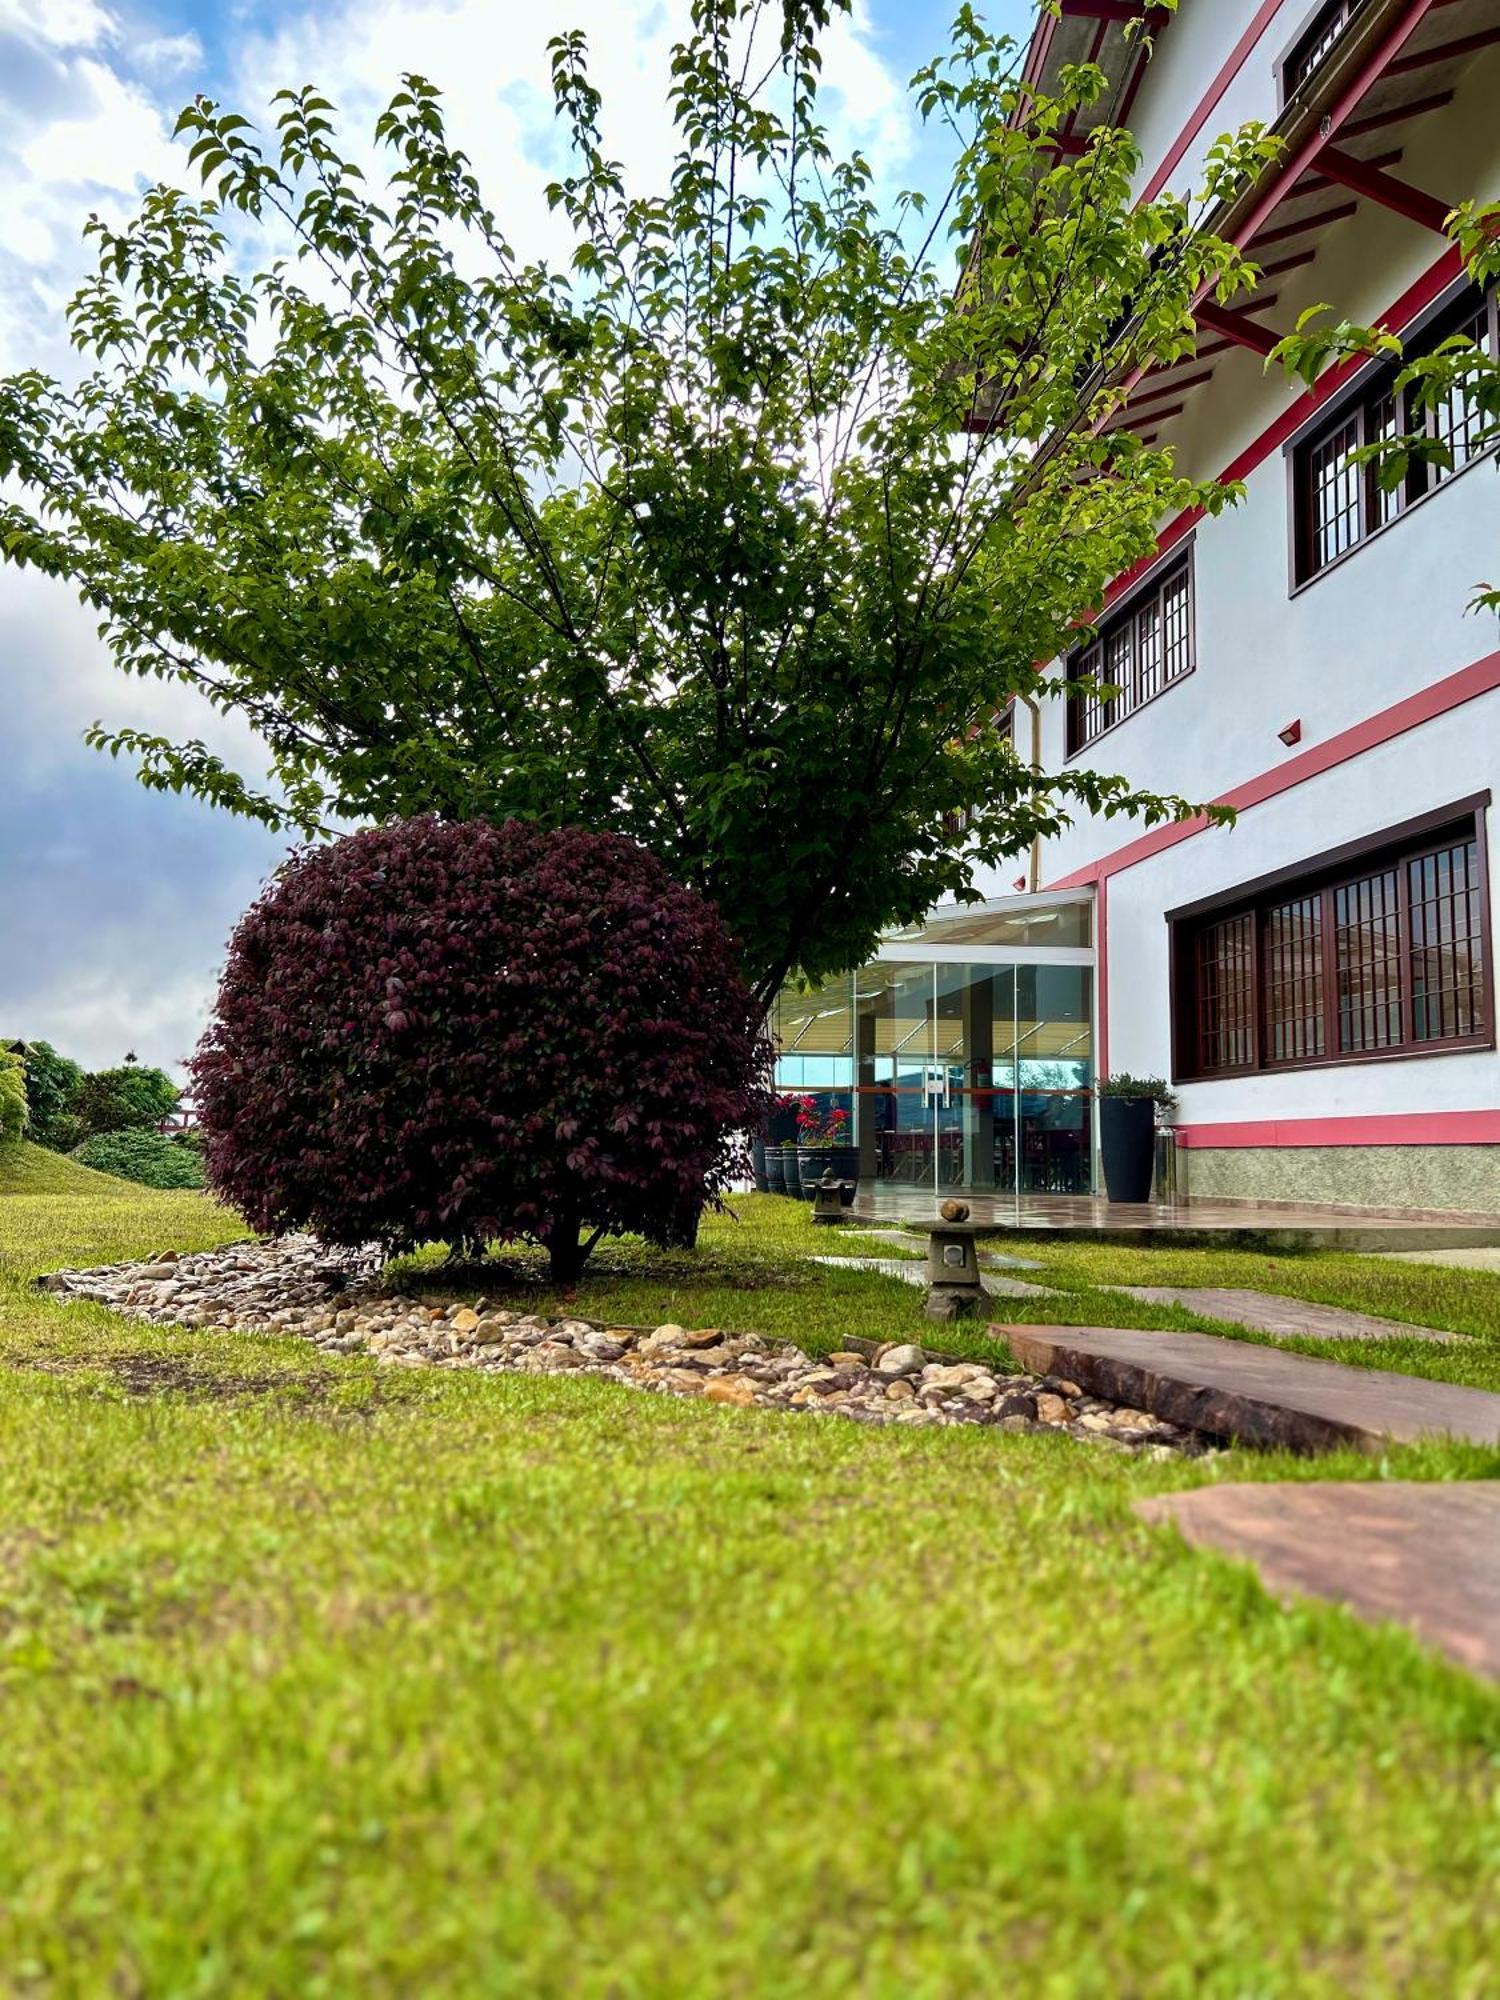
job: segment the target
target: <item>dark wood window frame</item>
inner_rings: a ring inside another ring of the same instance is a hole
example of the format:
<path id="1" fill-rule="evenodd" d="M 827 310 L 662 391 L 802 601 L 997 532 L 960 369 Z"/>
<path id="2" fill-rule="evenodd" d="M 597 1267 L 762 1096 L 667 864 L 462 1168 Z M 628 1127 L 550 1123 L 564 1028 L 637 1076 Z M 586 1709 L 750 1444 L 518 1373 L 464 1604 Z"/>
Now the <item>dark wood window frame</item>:
<path id="1" fill-rule="evenodd" d="M 1364 0 L 1321 0 L 1310 15 L 1306 17 L 1276 65 L 1280 99 L 1283 106 L 1299 87 L 1321 67 L 1364 4 Z"/>
<path id="2" fill-rule="evenodd" d="M 1368 369 L 1287 447 L 1292 591 L 1303 589 L 1466 469 L 1496 449 L 1493 443 L 1467 453 L 1451 470 L 1414 460 L 1401 487 L 1388 492 L 1380 488 L 1373 465 L 1348 466 L 1340 453 L 1373 443 L 1381 436 L 1424 430 L 1429 436 L 1441 435 L 1453 405 L 1419 410 L 1412 389 L 1395 390 L 1396 365 Z M 1475 328 L 1491 356 L 1500 354 L 1500 287 L 1484 293 L 1469 285 L 1406 338 L 1406 360 L 1430 352 L 1452 334 Z"/>
<path id="3" fill-rule="evenodd" d="M 1066 759 L 1071 761 L 1195 672 L 1197 659 L 1193 537 L 1188 537 L 1100 620 L 1093 637 L 1064 660 L 1064 678 L 1122 690 L 1106 701 L 1086 687 L 1069 693 L 1066 702 Z"/>
<path id="4" fill-rule="evenodd" d="M 1416 1059 L 1495 1048 L 1495 998 L 1486 821 L 1491 795 L 1486 791 L 1249 883 L 1233 891 L 1169 912 L 1173 1073 L 1184 1082 L 1382 1061 Z M 1442 967 L 1434 984 L 1432 954 L 1457 943 L 1473 971 L 1463 998 L 1472 1025 L 1444 1032 Z M 1422 878 L 1430 887 L 1414 904 L 1414 868 L 1472 843 L 1475 848 L 1473 881 L 1434 890 L 1437 868 Z M 1472 907 L 1473 928 L 1432 941 L 1430 908 L 1443 895 Z M 1439 996 L 1439 1026 L 1432 1032 L 1430 1011 L 1434 990 Z"/>

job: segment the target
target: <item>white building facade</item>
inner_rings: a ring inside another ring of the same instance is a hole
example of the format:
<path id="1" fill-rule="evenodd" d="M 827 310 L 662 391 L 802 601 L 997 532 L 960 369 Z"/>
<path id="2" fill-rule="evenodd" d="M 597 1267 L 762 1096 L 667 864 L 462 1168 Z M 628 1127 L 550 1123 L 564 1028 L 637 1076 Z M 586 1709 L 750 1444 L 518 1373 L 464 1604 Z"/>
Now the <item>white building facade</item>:
<path id="1" fill-rule="evenodd" d="M 1326 300 L 1354 322 L 1385 324 L 1415 351 L 1455 330 L 1497 347 L 1496 302 L 1471 288 L 1441 220 L 1459 201 L 1500 197 L 1500 0 L 1182 0 L 1144 57 L 1105 0 L 1062 0 L 1061 18 L 1043 17 L 1030 50 L 1030 75 L 1044 87 L 1061 62 L 1099 60 L 1113 85 L 1096 115 L 1131 126 L 1144 149 L 1139 192 L 1190 191 L 1218 134 L 1257 118 L 1285 135 L 1284 157 L 1228 221 L 1265 276 L 1243 312 L 1200 312 L 1197 355 L 1140 381 L 1124 420 L 1174 450 L 1185 473 L 1243 479 L 1245 499 L 1217 519 L 1163 521 L 1157 557 L 1111 587 L 1092 649 L 1050 666 L 1053 678 L 1095 676 L 1119 696 L 1042 701 L 1042 764 L 1086 760 L 1150 790 L 1235 806 L 1237 823 L 1141 829 L 1082 818 L 1043 852 L 1043 890 L 1094 889 L 1095 1072 L 1168 1076 L 1177 1092 L 1179 1193 L 1500 1213 L 1500 1081 L 1492 949 L 1498 906 L 1488 851 L 1491 794 L 1500 778 L 1500 627 L 1468 606 L 1480 585 L 1500 580 L 1500 489 L 1494 453 L 1469 448 L 1478 421 L 1459 399 L 1430 419 L 1452 451 L 1452 472 L 1420 470 L 1394 495 L 1346 460 L 1351 446 L 1408 424 L 1381 365 L 1342 366 L 1306 394 L 1263 356 L 1304 307 Z"/>

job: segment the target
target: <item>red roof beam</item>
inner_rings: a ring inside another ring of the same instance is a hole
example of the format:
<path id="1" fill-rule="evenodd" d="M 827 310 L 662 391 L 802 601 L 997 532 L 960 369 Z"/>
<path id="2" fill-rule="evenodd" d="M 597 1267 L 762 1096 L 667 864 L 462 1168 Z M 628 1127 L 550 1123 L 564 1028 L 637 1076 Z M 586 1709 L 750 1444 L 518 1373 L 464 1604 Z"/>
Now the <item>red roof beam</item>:
<path id="1" fill-rule="evenodd" d="M 1344 124 L 1338 128 L 1341 137 L 1348 138 L 1404 121 L 1447 106 L 1452 102 L 1454 92 L 1449 90 L 1421 99 L 1413 100 Z"/>
<path id="2" fill-rule="evenodd" d="M 1225 311 L 1209 300 L 1202 300 L 1192 308 L 1193 314 L 1199 326 L 1263 356 L 1270 354 L 1280 338 L 1276 333 L 1242 313 Z"/>
<path id="3" fill-rule="evenodd" d="M 1500 41 L 1500 27 L 1493 26 L 1441 45 L 1416 51 L 1398 58 L 1391 63 L 1387 71 L 1388 75 L 1407 74 L 1445 61 L 1458 59 L 1492 45 Z"/>
<path id="4" fill-rule="evenodd" d="M 1324 172 L 1341 185 L 1382 205 L 1439 235 L 1446 235 L 1446 222 L 1453 206 L 1332 146 L 1326 146 L 1318 158 Z"/>
<path id="5" fill-rule="evenodd" d="M 1261 275 L 1266 278 L 1279 275 L 1290 270 L 1302 267 L 1314 261 L 1317 254 L 1316 250 L 1308 249 L 1284 257 L 1278 260 L 1269 262 L 1262 266 Z"/>
<path id="6" fill-rule="evenodd" d="M 1358 203 L 1350 202 L 1321 210 L 1299 221 L 1290 222 L 1264 231 L 1245 246 L 1248 255 L 1255 256 L 1259 251 L 1312 230 L 1349 218 L 1357 212 Z"/>
<path id="7" fill-rule="evenodd" d="M 1185 406 L 1181 403 L 1161 409 L 1153 409 L 1140 413 L 1143 424 L 1155 426 L 1181 414 Z M 1114 425 L 1113 429 L 1131 429 L 1135 427 L 1127 421 Z"/>
<path id="8" fill-rule="evenodd" d="M 1310 171 L 1286 197 L 1287 200 L 1299 200 L 1309 194 L 1331 188 L 1337 184 L 1319 173 Z M 1378 154 L 1363 162 L 1366 166 L 1378 169 L 1383 169 L 1399 164 L 1403 157 L 1403 149 L 1397 148 L 1385 153 Z"/>
<path id="9" fill-rule="evenodd" d="M 1129 407 L 1134 410 L 1145 403 L 1176 395 L 1211 380 L 1213 370 L 1205 370 L 1173 381 L 1165 382 L 1155 388 L 1138 390 L 1131 395 Z M 1148 412 L 1154 418 L 1158 412 Z"/>

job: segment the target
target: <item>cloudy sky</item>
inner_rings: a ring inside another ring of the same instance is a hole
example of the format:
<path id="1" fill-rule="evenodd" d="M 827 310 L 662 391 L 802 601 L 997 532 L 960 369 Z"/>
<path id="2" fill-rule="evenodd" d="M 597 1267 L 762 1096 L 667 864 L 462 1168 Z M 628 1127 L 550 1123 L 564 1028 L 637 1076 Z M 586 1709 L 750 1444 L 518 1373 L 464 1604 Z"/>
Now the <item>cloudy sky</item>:
<path id="1" fill-rule="evenodd" d="M 87 267 L 79 229 L 91 210 L 123 222 L 141 190 L 160 178 L 184 184 L 183 151 L 169 136 L 179 107 L 201 90 L 259 120 L 275 88 L 316 81 L 348 123 L 367 129 L 404 69 L 420 69 L 446 93 L 454 137 L 472 155 L 487 190 L 505 189 L 507 228 L 522 249 L 544 251 L 552 238 L 540 188 L 559 165 L 546 88 L 546 38 L 575 24 L 589 31 L 613 149 L 647 185 L 659 185 L 671 140 L 661 117 L 667 53 L 687 10 L 681 0 L 115 0 L 0 0 L 0 375 L 33 365 L 66 377 L 75 365 L 64 338 L 63 305 Z M 90 1066 L 117 1060 L 126 1048 L 173 1067 L 188 1055 L 204 1023 L 227 933 L 283 850 L 281 841 L 194 801 L 147 793 L 127 769 L 86 748 L 81 734 L 95 718 L 203 739 L 258 770 L 248 737 L 180 691 L 122 677 L 66 587 L 0 566 L 0 1033 L 47 1038 Z M 958 0 L 857 0 L 857 12 L 828 45 L 826 73 L 837 130 L 905 184 L 932 185 L 941 174 L 941 154 L 919 132 L 904 86 L 913 69 L 939 47 Z M 986 11 L 996 24 L 1024 28 L 1032 0 L 998 0 Z"/>

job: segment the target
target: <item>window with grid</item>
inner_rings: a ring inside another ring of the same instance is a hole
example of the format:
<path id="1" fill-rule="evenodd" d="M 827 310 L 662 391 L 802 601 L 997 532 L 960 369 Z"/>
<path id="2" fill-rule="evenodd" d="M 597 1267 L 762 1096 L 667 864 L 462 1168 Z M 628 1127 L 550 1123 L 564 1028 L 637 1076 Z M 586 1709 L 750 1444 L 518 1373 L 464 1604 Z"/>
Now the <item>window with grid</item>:
<path id="1" fill-rule="evenodd" d="M 1389 868 L 1332 890 L 1337 991 L 1337 1046 L 1340 1051 L 1355 1053 L 1394 1047 L 1401 1041 L 1401 948 L 1397 870 Z"/>
<path id="2" fill-rule="evenodd" d="M 1352 455 L 1365 446 L 1406 435 L 1422 434 L 1446 446 L 1456 472 L 1485 447 L 1485 420 L 1473 394 L 1461 383 L 1432 408 L 1422 404 L 1413 385 L 1398 390 L 1393 374 L 1385 370 L 1356 402 L 1343 404 L 1334 416 L 1303 440 L 1293 453 L 1293 504 L 1295 512 L 1296 580 L 1306 582 L 1451 474 L 1442 464 L 1413 457 L 1396 487 L 1382 486 L 1375 464 L 1357 464 Z M 1454 309 L 1406 347 L 1406 359 L 1417 359 L 1454 335 L 1470 340 L 1490 356 L 1500 352 L 1495 297 L 1470 291 Z"/>
<path id="3" fill-rule="evenodd" d="M 1410 937 L 1409 946 L 1413 1039 L 1420 1043 L 1481 1033 L 1484 1025 L 1480 854 L 1477 840 L 1469 839 L 1426 854 L 1407 862 Z"/>
<path id="4" fill-rule="evenodd" d="M 1274 906 L 1265 913 L 1262 945 L 1265 971 L 1265 1021 L 1268 1064 L 1298 1063 L 1319 1057 L 1324 1053 L 1322 901 L 1317 895 L 1297 897 Z"/>
<path id="5" fill-rule="evenodd" d="M 1176 564 L 1160 581 L 1101 624 L 1098 637 L 1067 663 L 1068 679 L 1080 684 L 1069 697 L 1067 716 L 1068 754 L 1073 755 L 1194 669 L 1190 563 Z"/>
<path id="6" fill-rule="evenodd" d="M 1282 92 L 1284 101 L 1322 65 L 1343 34 L 1349 22 L 1358 11 L 1363 0 L 1327 0 L 1282 64 Z"/>
<path id="7" fill-rule="evenodd" d="M 1321 872 L 1234 909 L 1174 927 L 1174 974 L 1178 995 L 1175 1061 L 1179 1075 L 1199 1077 L 1491 1045 L 1482 816 L 1474 813 L 1458 824 L 1390 849 L 1361 866 Z"/>
<path id="8" fill-rule="evenodd" d="M 1460 469 L 1477 451 L 1483 424 L 1482 412 L 1464 384 L 1458 382 L 1428 414 L 1428 428 L 1431 435 L 1448 448 L 1452 459 L 1452 472 Z M 1457 335 L 1483 347 L 1489 347 L 1489 305 L 1483 306 L 1453 330 Z M 1426 468 L 1429 480 L 1435 484 L 1448 475 L 1450 468 L 1433 461 Z"/>
<path id="9" fill-rule="evenodd" d="M 1228 1071 L 1249 1067 L 1253 1059 L 1254 919 L 1247 913 L 1231 917 L 1207 927 L 1198 935 L 1196 954 L 1196 1007 L 1199 1060 L 1205 1070 Z"/>

